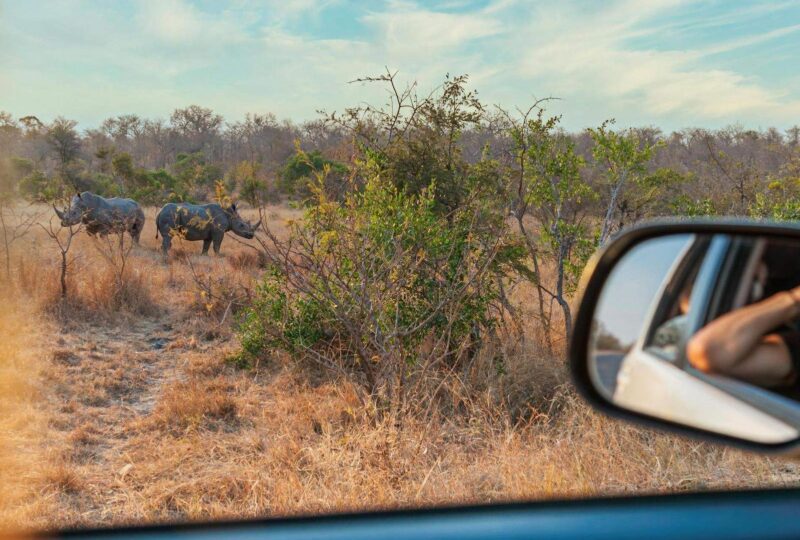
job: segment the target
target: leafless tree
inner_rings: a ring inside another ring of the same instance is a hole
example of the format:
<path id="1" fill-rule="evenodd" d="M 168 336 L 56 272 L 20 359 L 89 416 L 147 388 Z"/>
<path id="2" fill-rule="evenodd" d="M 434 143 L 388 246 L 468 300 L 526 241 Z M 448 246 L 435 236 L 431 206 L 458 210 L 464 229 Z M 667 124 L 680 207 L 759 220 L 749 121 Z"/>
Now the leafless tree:
<path id="1" fill-rule="evenodd" d="M 55 217 L 51 217 L 46 224 L 38 223 L 48 237 L 55 243 L 59 250 L 60 256 L 60 296 L 62 301 L 66 299 L 68 294 L 68 273 L 73 263 L 73 259 L 68 256 L 74 240 L 83 227 L 82 224 L 66 227 L 62 227 Z M 54 220 L 56 220 L 56 224 L 54 226 Z"/>
<path id="2" fill-rule="evenodd" d="M 39 220 L 42 213 L 31 206 L 21 209 L 11 200 L 0 197 L 0 231 L 2 235 L 6 277 L 10 279 L 11 271 L 11 249 L 13 244 L 18 240 L 26 236 Z"/>

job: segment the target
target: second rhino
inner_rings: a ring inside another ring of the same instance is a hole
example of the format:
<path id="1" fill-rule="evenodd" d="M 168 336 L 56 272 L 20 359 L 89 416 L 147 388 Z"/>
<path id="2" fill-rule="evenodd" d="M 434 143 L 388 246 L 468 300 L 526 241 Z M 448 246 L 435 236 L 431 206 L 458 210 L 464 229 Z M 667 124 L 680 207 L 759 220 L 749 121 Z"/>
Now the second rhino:
<path id="1" fill-rule="evenodd" d="M 189 241 L 203 241 L 202 253 L 207 255 L 209 247 L 213 244 L 214 254 L 219 254 L 220 246 L 226 232 L 231 231 L 239 236 L 249 239 L 253 238 L 261 222 L 252 225 L 246 221 L 239 215 L 235 204 L 225 207 L 217 203 L 204 204 L 200 205 L 185 203 L 167 203 L 159 212 L 156 219 L 156 239 L 161 233 L 162 239 L 162 251 L 165 257 L 170 249 L 172 237 L 177 236 Z"/>

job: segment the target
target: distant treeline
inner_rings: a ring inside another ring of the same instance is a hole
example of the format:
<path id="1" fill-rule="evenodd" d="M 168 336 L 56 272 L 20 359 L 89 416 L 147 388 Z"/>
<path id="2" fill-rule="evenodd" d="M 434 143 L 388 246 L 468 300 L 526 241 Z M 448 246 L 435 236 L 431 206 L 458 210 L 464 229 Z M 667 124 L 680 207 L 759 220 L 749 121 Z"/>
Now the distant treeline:
<path id="1" fill-rule="evenodd" d="M 331 164 L 339 175 L 344 174 L 347 162 L 354 156 L 352 133 L 333 116 L 299 124 L 270 115 L 248 114 L 243 121 L 228 122 L 210 109 L 194 105 L 175 110 L 168 121 L 145 119 L 131 113 L 104 120 L 99 127 L 78 131 L 76 122 L 62 117 L 46 124 L 34 116 L 16 117 L 0 111 L 0 180 L 5 186 L 21 184 L 23 194 L 33 198 L 45 195 L 56 177 L 78 190 L 90 190 L 106 195 L 135 195 L 147 202 L 159 203 L 167 199 L 203 199 L 212 194 L 215 182 L 222 180 L 230 191 L 241 192 L 251 198 L 302 197 L 308 193 L 296 181 L 309 176 L 312 168 Z M 644 144 L 659 146 L 645 165 L 650 172 L 669 171 L 675 184 L 667 199 L 648 201 L 648 209 L 636 208 L 637 201 L 621 201 L 620 212 L 635 220 L 650 213 L 719 214 L 777 214 L 789 218 L 800 217 L 800 208 L 795 208 L 794 198 L 800 191 L 800 128 L 755 130 L 734 126 L 716 130 L 693 128 L 667 134 L 652 126 L 625 130 Z M 511 165 L 514 161 L 513 143 L 504 114 L 489 108 L 478 122 L 468 126 L 457 140 L 466 161 L 475 163 L 487 154 Z M 589 130 L 569 135 L 589 166 L 582 171 L 589 183 L 594 184 L 602 165 L 593 162 L 592 151 L 595 143 Z M 314 160 L 311 165 L 296 161 L 298 145 Z"/>
<path id="2" fill-rule="evenodd" d="M 17 118 L 0 111 L 0 172 L 4 185 L 18 184 L 22 195 L 30 198 L 51 197 L 62 187 L 93 191 L 105 195 L 122 195 L 139 197 L 143 202 L 156 204 L 169 200 L 190 200 L 207 198 L 214 190 L 215 182 L 222 180 L 231 189 L 242 190 L 252 196 L 275 196 L 279 191 L 294 196 L 292 177 L 308 175 L 307 167 L 291 163 L 297 142 L 316 151 L 309 152 L 321 167 L 326 162 L 321 153 L 335 157 L 342 146 L 342 134 L 319 121 L 298 125 L 285 121 L 280 122 L 272 115 L 248 115 L 243 122 L 226 123 L 221 116 L 206 108 L 193 105 L 173 112 L 169 121 L 143 119 L 135 115 L 123 115 L 105 120 L 99 127 L 79 132 L 75 121 L 60 117 L 46 125 L 33 115 Z"/>

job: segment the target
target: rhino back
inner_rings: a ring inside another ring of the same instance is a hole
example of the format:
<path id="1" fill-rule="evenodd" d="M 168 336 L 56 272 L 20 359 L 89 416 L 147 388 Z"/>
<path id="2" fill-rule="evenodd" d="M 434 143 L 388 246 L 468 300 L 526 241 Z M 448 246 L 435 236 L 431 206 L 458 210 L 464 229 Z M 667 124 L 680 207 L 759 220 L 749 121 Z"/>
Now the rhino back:
<path id="1" fill-rule="evenodd" d="M 122 207 L 115 204 L 111 204 L 109 200 L 89 192 L 85 192 L 80 195 L 80 200 L 81 204 L 84 209 L 82 221 L 88 226 L 90 231 L 106 231 L 113 227 L 118 226 L 131 217 L 127 207 Z"/>
<path id="2" fill-rule="evenodd" d="M 164 206 L 159 213 L 156 223 L 162 234 L 173 229 L 180 230 L 187 240 L 203 240 L 210 237 L 214 232 L 219 230 L 224 225 L 220 220 L 225 218 L 225 214 L 219 204 L 211 204 L 169 203 Z"/>
<path id="3" fill-rule="evenodd" d="M 134 200 L 127 198 L 118 198 L 114 197 L 114 198 L 105 199 L 109 207 L 114 209 L 121 213 L 130 214 L 137 214 L 140 210 L 139 204 Z"/>

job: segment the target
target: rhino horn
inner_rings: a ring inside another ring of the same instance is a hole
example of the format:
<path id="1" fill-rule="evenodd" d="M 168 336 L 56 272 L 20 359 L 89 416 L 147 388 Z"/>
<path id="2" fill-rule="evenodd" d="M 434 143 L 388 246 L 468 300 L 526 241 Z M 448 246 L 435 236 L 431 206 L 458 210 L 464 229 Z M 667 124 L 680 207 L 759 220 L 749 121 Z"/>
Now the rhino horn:
<path id="1" fill-rule="evenodd" d="M 53 207 L 53 208 L 59 219 L 63 220 L 64 218 L 64 213 L 59 210 L 54 204 Z"/>
<path id="2" fill-rule="evenodd" d="M 258 229 L 260 226 L 262 222 L 262 219 L 258 219 L 260 220 L 254 225 L 253 226 L 254 229 Z"/>

